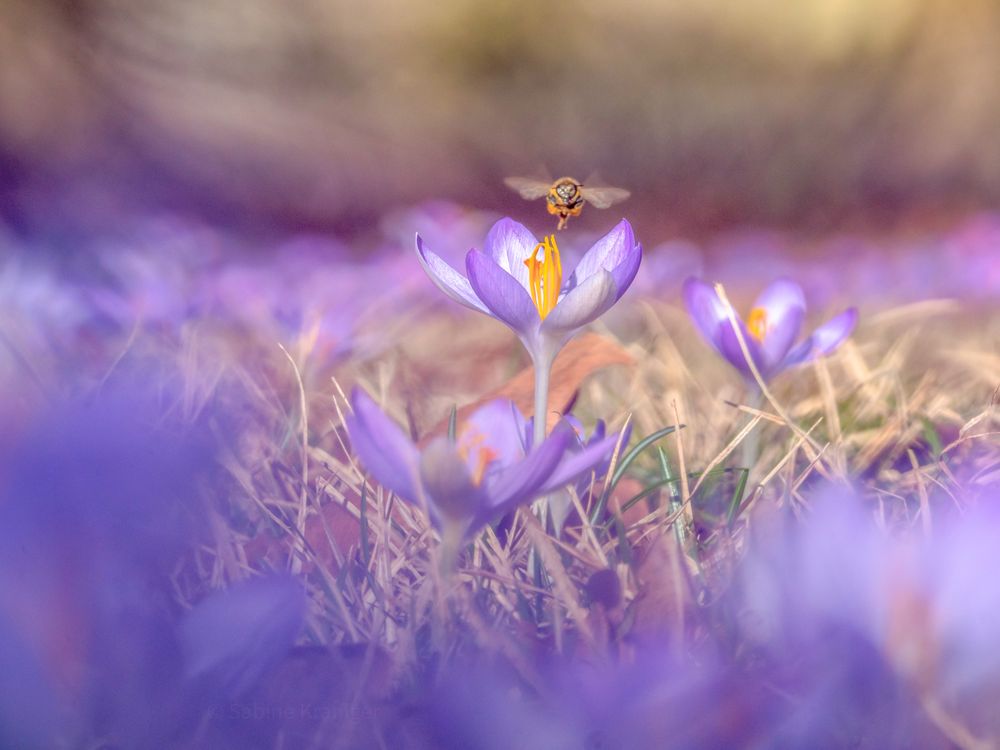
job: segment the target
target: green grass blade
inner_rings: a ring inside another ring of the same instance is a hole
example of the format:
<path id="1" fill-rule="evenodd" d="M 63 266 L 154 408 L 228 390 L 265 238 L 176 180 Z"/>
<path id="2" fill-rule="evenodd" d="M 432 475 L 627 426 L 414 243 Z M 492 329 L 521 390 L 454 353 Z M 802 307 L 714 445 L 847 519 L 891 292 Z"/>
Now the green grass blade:
<path id="1" fill-rule="evenodd" d="M 743 500 L 748 479 L 750 469 L 742 468 L 735 470 L 739 472 L 739 477 L 730 502 L 726 520 L 726 526 L 732 527 Z"/>
<path id="2" fill-rule="evenodd" d="M 644 438 L 625 454 L 619 461 L 598 502 L 591 513 L 591 523 L 596 525 L 603 514 L 611 494 L 615 487 L 635 460 L 652 444 L 675 431 L 675 426 L 670 426 L 655 432 Z M 679 426 L 683 428 L 684 424 Z"/>

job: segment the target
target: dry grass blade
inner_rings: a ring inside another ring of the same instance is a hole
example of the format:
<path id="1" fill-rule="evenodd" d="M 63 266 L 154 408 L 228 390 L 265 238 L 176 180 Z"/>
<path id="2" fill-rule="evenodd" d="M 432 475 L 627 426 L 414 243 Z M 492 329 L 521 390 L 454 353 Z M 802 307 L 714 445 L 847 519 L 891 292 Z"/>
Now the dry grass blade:
<path id="1" fill-rule="evenodd" d="M 550 538 L 544 531 L 533 514 L 524 511 L 523 515 L 529 539 L 534 546 L 546 570 L 551 577 L 554 588 L 557 594 L 557 603 L 564 607 L 591 648 L 597 648 L 597 641 L 588 621 L 587 614 L 579 602 L 577 589 L 570 578 Z"/>
<path id="2" fill-rule="evenodd" d="M 297 575 L 301 570 L 302 541 L 305 540 L 308 505 L 309 470 L 308 411 L 305 387 L 299 368 L 294 359 L 284 346 L 279 343 L 278 345 L 293 369 L 299 394 L 300 429 L 301 439 L 301 482 L 299 504 L 296 520 L 299 541 L 296 546 L 296 552 L 291 559 L 291 571 Z"/>

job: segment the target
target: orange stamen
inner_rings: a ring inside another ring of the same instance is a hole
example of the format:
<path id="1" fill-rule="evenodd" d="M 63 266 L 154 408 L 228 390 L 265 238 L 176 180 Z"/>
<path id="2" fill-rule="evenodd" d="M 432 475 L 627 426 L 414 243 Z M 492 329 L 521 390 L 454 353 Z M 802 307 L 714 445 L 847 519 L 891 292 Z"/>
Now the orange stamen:
<path id="1" fill-rule="evenodd" d="M 762 341 L 767 331 L 768 323 L 767 311 L 763 308 L 757 307 L 751 310 L 747 320 L 747 327 L 750 334 L 758 341 Z"/>
<path id="2" fill-rule="evenodd" d="M 549 235 L 535 247 L 528 259 L 524 260 L 529 272 L 529 292 L 542 320 L 552 311 L 557 303 L 562 284 L 562 272 L 560 255 L 554 235 Z M 537 257 L 541 252 L 541 258 Z"/>

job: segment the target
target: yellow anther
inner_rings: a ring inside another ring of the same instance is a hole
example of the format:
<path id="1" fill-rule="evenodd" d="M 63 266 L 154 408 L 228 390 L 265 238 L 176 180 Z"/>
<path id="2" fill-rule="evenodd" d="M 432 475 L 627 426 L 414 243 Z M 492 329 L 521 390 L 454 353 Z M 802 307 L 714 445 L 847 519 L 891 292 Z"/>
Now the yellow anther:
<path id="1" fill-rule="evenodd" d="M 562 272 L 560 255 L 554 235 L 549 235 L 535 247 L 530 256 L 524 261 L 529 273 L 529 289 L 532 300 L 536 307 L 542 320 L 550 313 L 557 303 L 562 284 Z"/>
<path id="2" fill-rule="evenodd" d="M 757 307 L 752 309 L 747 319 L 747 327 L 750 334 L 758 341 L 762 341 L 766 335 L 768 323 L 767 310 L 761 307 Z"/>
<path id="3" fill-rule="evenodd" d="M 471 477 L 474 485 L 481 485 L 488 467 L 492 462 L 498 458 L 497 452 L 485 445 L 485 436 L 480 433 L 471 434 L 467 425 L 460 435 L 458 450 L 461 457 L 468 463 L 471 455 L 475 456 L 475 463 L 471 470 Z"/>

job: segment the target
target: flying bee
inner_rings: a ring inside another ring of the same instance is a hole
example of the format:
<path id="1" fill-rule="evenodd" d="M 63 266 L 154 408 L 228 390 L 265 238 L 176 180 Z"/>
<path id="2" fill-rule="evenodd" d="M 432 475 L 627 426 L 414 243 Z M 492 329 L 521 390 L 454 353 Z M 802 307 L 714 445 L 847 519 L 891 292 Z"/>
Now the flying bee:
<path id="1" fill-rule="evenodd" d="M 630 192 L 622 188 L 586 186 L 573 177 L 563 177 L 552 182 L 532 178 L 516 177 L 505 178 L 505 184 L 520 194 L 523 199 L 532 200 L 545 197 L 548 213 L 559 217 L 558 230 L 562 229 L 567 225 L 569 217 L 579 216 L 585 203 L 589 203 L 596 208 L 604 209 L 629 197 Z"/>

